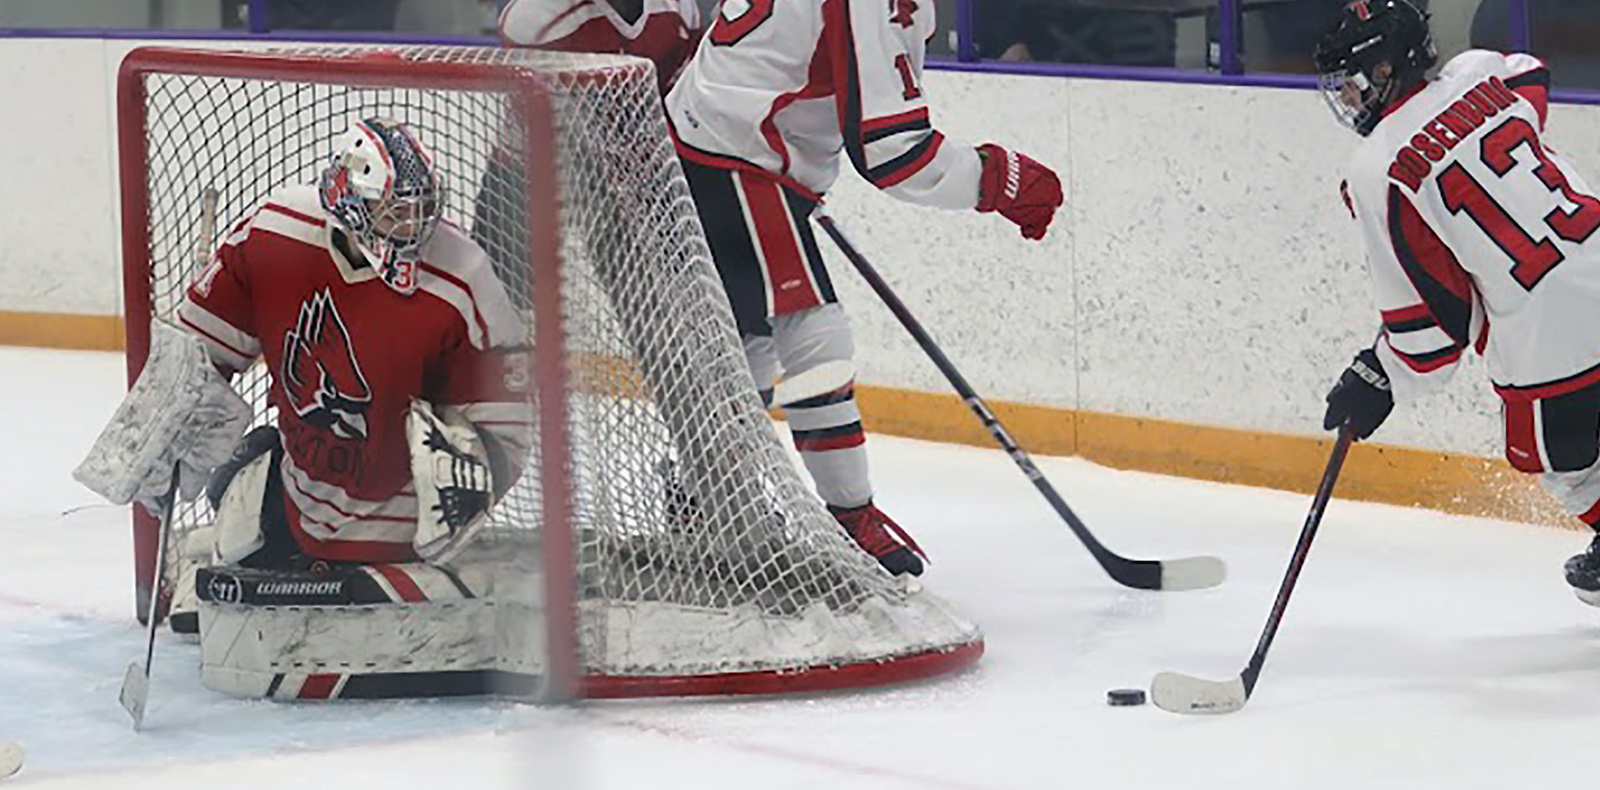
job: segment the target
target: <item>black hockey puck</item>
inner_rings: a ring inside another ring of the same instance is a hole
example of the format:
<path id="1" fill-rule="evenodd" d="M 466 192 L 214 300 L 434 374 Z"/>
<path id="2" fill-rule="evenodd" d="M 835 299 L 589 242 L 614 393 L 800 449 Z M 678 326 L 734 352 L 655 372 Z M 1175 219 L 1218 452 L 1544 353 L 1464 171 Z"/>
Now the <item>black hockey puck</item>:
<path id="1" fill-rule="evenodd" d="M 1140 689 L 1112 689 L 1107 692 L 1107 704 L 1113 706 L 1136 706 L 1146 704 L 1146 693 Z"/>

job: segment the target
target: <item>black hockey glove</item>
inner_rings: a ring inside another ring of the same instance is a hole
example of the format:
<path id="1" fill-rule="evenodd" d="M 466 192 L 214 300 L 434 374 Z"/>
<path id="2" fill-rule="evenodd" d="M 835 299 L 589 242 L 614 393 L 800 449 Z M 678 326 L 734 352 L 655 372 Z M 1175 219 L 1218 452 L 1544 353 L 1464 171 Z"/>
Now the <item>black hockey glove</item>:
<path id="1" fill-rule="evenodd" d="M 1390 384 L 1374 351 L 1366 348 L 1359 353 L 1326 396 L 1328 406 L 1324 418 L 1324 429 L 1333 430 L 1348 424 L 1355 439 L 1366 439 L 1386 420 L 1394 405 Z"/>

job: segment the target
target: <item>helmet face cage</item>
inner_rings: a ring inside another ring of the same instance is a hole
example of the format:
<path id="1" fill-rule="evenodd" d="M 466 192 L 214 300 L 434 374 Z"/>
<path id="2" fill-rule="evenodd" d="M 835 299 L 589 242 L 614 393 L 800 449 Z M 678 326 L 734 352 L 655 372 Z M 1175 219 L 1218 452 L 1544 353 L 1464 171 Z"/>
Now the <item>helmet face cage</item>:
<path id="1" fill-rule="evenodd" d="M 1345 69 L 1337 71 L 1323 72 L 1318 75 L 1319 86 L 1323 99 L 1342 124 L 1364 135 L 1368 134 L 1381 116 L 1383 107 L 1387 102 L 1379 88 L 1360 69 Z"/>
<path id="2" fill-rule="evenodd" d="M 371 119 L 355 124 L 319 181 L 322 203 L 349 234 L 363 256 L 378 269 L 385 283 L 400 293 L 411 294 L 417 289 L 421 250 L 438 225 L 444 200 L 443 188 L 428 154 L 406 125 L 389 119 Z"/>
<path id="3" fill-rule="evenodd" d="M 1357 0 L 1347 4 L 1341 15 L 1339 25 L 1319 39 L 1314 56 L 1321 91 L 1326 102 L 1340 121 L 1363 135 L 1369 134 L 1381 119 L 1387 107 L 1409 87 L 1424 80 L 1427 71 L 1438 60 L 1428 23 L 1428 16 L 1406 0 Z"/>

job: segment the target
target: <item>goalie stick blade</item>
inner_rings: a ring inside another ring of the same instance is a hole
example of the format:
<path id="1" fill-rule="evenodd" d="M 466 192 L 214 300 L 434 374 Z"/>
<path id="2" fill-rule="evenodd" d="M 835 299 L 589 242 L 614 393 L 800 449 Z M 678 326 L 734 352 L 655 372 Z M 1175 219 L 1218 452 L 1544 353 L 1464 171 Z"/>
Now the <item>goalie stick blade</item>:
<path id="1" fill-rule="evenodd" d="M 1176 591 L 1203 589 L 1219 586 L 1227 577 L 1227 565 L 1219 558 L 1207 556 L 1161 561 L 1161 590 Z"/>
<path id="2" fill-rule="evenodd" d="M 1172 672 L 1164 672 L 1156 675 L 1151 684 L 1151 700 L 1160 708 L 1174 713 L 1192 715 L 1214 715 L 1230 713 L 1240 710 L 1249 699 L 1242 677 L 1236 677 L 1228 681 L 1212 681 Z"/>
<path id="3" fill-rule="evenodd" d="M 7 778 L 17 773 L 22 767 L 24 760 L 24 755 L 20 746 L 13 742 L 0 740 L 0 779 Z"/>
<path id="4" fill-rule="evenodd" d="M 129 663 L 125 674 L 119 697 L 120 703 L 132 718 L 134 729 L 138 730 L 142 723 L 149 692 L 149 678 L 138 662 Z"/>

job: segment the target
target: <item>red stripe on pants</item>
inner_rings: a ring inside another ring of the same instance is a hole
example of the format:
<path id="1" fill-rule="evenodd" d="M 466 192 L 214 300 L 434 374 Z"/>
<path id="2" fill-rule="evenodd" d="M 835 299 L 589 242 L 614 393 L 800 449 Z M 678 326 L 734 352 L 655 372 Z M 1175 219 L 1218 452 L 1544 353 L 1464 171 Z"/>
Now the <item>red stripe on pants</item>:
<path id="1" fill-rule="evenodd" d="M 752 239 L 760 248 L 764 261 L 772 301 L 771 309 L 772 315 L 783 315 L 822 305 L 822 300 L 811 274 L 780 186 L 771 180 L 739 170 L 733 175 L 738 180 L 750 221 Z"/>
<path id="2" fill-rule="evenodd" d="M 1537 473 L 1545 471 L 1540 456 L 1534 409 L 1538 406 L 1537 402 L 1521 402 L 1505 401 L 1504 408 L 1506 458 L 1515 469 L 1528 473 Z"/>

